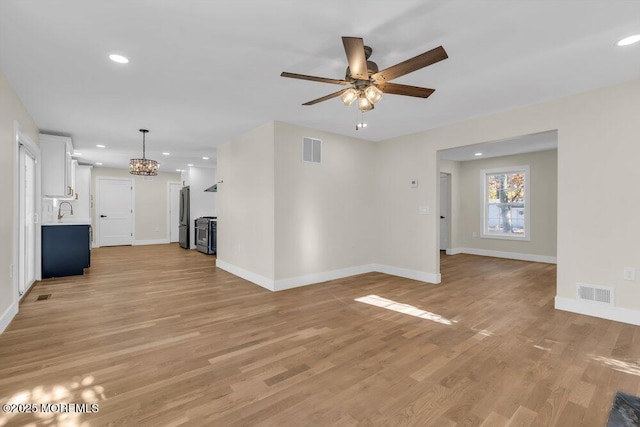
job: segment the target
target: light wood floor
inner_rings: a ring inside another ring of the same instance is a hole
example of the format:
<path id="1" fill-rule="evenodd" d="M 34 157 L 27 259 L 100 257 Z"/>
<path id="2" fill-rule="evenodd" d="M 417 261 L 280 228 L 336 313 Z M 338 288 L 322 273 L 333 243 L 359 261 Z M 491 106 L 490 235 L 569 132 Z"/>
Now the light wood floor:
<path id="1" fill-rule="evenodd" d="M 554 265 L 462 255 L 442 258 L 443 284 L 431 285 L 376 273 L 275 293 L 269 292 L 214 267 L 216 258 L 172 245 L 102 248 L 92 251 L 92 269 L 84 276 L 38 282 L 21 305 L 19 314 L 0 338 L 0 402 L 98 402 L 98 414 L 17 415 L 0 413 L 0 425 L 25 425 L 32 421 L 44 425 L 154 425 L 251 425 L 367 425 L 604 426 L 615 390 L 640 395 L 640 327 L 553 310 L 555 271 Z M 36 301 L 43 294 L 51 294 L 50 300 Z"/>

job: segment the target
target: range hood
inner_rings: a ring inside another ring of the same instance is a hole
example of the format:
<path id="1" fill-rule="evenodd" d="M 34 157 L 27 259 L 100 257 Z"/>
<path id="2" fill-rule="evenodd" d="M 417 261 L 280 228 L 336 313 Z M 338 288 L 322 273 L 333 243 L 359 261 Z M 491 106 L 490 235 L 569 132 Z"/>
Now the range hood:
<path id="1" fill-rule="evenodd" d="M 214 185 L 204 190 L 206 192 L 217 192 L 217 184 L 214 184 Z"/>

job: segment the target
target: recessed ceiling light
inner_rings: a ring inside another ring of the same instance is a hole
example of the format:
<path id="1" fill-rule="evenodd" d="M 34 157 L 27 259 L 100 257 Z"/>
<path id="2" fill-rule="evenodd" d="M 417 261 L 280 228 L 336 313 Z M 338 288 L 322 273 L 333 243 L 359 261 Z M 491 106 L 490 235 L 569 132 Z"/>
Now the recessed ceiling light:
<path id="1" fill-rule="evenodd" d="M 619 46 L 624 46 L 636 43 L 636 42 L 640 41 L 640 34 L 636 34 L 622 39 L 616 44 Z"/>
<path id="2" fill-rule="evenodd" d="M 360 122 L 362 123 L 357 123 L 356 127 L 359 128 L 364 128 L 368 126 L 367 123 L 364 123 Z"/>
<path id="3" fill-rule="evenodd" d="M 104 163 L 99 162 L 94 163 L 97 165 L 101 165 Z"/>
<path id="4" fill-rule="evenodd" d="M 101 144 L 97 144 L 96 147 L 101 148 L 106 148 L 106 146 Z"/>
<path id="5" fill-rule="evenodd" d="M 474 156 L 481 156 L 484 154 L 481 152 L 478 152 L 474 153 Z"/>
<path id="6" fill-rule="evenodd" d="M 195 165 L 191 164 L 187 164 L 188 167 L 192 167 Z"/>
<path id="7" fill-rule="evenodd" d="M 109 57 L 109 59 L 117 63 L 123 64 L 127 64 L 129 62 L 128 58 L 125 57 L 121 55 L 115 54 L 110 54 Z"/>
<path id="8" fill-rule="evenodd" d="M 162 152 L 162 155 L 168 156 L 171 154 L 168 152 Z"/>
<path id="9" fill-rule="evenodd" d="M 203 160 L 209 160 L 209 157 L 202 157 Z"/>
<path id="10" fill-rule="evenodd" d="M 82 156 L 82 153 L 74 151 L 73 155 L 76 156 Z"/>
<path id="11" fill-rule="evenodd" d="M 176 169 L 176 172 L 183 172 L 183 170 L 181 169 Z"/>

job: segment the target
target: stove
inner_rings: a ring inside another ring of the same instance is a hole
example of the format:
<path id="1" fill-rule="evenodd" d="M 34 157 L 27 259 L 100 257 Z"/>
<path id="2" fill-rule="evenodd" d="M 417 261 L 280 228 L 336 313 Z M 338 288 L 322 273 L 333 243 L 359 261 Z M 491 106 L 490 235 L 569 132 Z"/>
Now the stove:
<path id="1" fill-rule="evenodd" d="M 195 241 L 197 250 L 206 254 L 216 254 L 217 228 L 217 217 L 213 216 L 204 216 L 199 218 L 195 219 Z"/>

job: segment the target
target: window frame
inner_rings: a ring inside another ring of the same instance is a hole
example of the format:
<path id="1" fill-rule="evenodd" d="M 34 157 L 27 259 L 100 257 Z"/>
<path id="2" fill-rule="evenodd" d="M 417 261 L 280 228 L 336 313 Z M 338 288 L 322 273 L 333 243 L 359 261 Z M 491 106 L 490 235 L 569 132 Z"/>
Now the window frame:
<path id="1" fill-rule="evenodd" d="M 524 165 L 520 166 L 513 166 L 485 169 L 480 170 L 481 178 L 481 231 L 480 238 L 519 241 L 531 241 L 531 218 L 530 214 L 531 210 L 530 206 L 531 202 L 530 191 L 530 165 Z M 521 235 L 508 234 L 502 235 L 495 233 L 489 233 L 487 229 L 487 221 L 490 202 L 487 198 L 487 175 L 511 174 L 512 173 L 523 173 L 525 182 L 524 189 L 525 193 L 524 202 L 524 233 Z"/>

